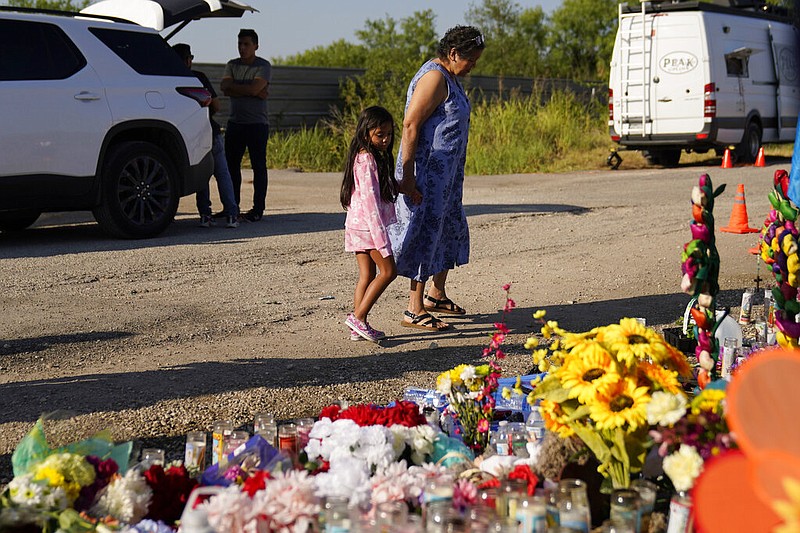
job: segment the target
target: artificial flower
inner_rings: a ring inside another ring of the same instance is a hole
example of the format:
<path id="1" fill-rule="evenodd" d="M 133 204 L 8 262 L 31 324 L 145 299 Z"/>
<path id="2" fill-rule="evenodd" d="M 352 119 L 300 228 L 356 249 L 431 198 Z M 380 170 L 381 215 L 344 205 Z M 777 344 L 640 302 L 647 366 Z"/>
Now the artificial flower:
<path id="1" fill-rule="evenodd" d="M 621 379 L 612 385 L 606 394 L 598 396 L 596 400 L 589 405 L 590 416 L 598 429 L 612 429 L 619 428 L 635 430 L 645 423 L 647 405 L 650 399 L 647 387 L 637 387 L 637 383 L 630 379 Z"/>
<path id="2" fill-rule="evenodd" d="M 647 422 L 651 425 L 669 426 L 674 424 L 685 415 L 688 401 L 683 393 L 675 394 L 663 391 L 656 391 L 651 395 L 651 400 L 647 407 Z"/>
<path id="3" fill-rule="evenodd" d="M 687 491 L 691 489 L 695 481 L 702 471 L 704 462 L 702 457 L 698 454 L 696 449 L 692 446 L 681 444 L 677 452 L 671 454 L 664 458 L 662 466 L 665 474 L 669 477 L 677 491 Z"/>
<path id="4" fill-rule="evenodd" d="M 52 487 L 59 487 L 63 488 L 70 503 L 74 502 L 79 495 L 81 488 L 93 483 L 96 475 L 94 467 L 81 455 L 70 453 L 55 453 L 50 455 L 33 469 L 34 480 L 44 480 Z"/>
<path id="5" fill-rule="evenodd" d="M 602 329 L 598 334 L 598 339 L 609 351 L 614 353 L 617 360 L 630 367 L 640 360 L 646 360 L 654 350 L 658 350 L 663 341 L 657 333 L 643 325 L 633 318 L 624 318 L 617 324 L 612 324 Z"/>
<path id="6" fill-rule="evenodd" d="M 152 497 L 152 490 L 143 475 L 135 469 L 130 469 L 122 476 L 116 475 L 112 481 L 100 492 L 98 500 L 90 512 L 95 516 L 101 516 L 110 515 L 124 523 L 136 523 L 143 519 L 147 513 Z"/>
<path id="7" fill-rule="evenodd" d="M 183 465 L 177 466 L 170 466 L 165 470 L 160 464 L 154 464 L 144 472 L 144 476 L 153 492 L 153 497 L 147 517 L 156 520 L 161 520 L 167 523 L 172 523 L 178 520 L 188 499 L 191 492 L 198 483 L 195 479 L 191 478 Z"/>
<path id="8" fill-rule="evenodd" d="M 580 357 L 573 357 L 561 367 L 555 371 L 555 375 L 560 379 L 564 389 L 568 390 L 568 398 L 577 398 L 582 403 L 588 404 L 596 399 L 598 395 L 607 394 L 610 389 L 620 378 L 616 371 L 615 364 L 610 354 L 599 344 L 593 342 L 580 350 Z"/>

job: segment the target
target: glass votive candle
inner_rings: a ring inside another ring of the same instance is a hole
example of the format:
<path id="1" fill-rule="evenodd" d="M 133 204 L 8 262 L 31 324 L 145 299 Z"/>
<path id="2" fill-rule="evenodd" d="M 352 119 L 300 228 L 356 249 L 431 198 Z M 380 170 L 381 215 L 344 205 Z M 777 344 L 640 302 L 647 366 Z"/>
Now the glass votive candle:
<path id="1" fill-rule="evenodd" d="M 636 490 L 630 489 L 617 489 L 612 493 L 610 511 L 610 519 L 634 530 L 638 530 L 637 525 L 639 505 L 639 494 Z"/>
<path id="2" fill-rule="evenodd" d="M 159 465 L 163 466 L 165 462 L 165 453 L 163 449 L 157 448 L 143 448 L 141 454 L 141 461 L 140 461 L 145 468 L 148 468 L 153 465 Z"/>
<path id="3" fill-rule="evenodd" d="M 351 516 L 349 506 L 349 499 L 345 497 L 330 496 L 325 498 L 322 515 L 324 522 L 324 532 L 346 532 L 351 530 Z"/>
<path id="4" fill-rule="evenodd" d="M 478 504 L 489 508 L 496 512 L 496 508 L 497 502 L 498 492 L 496 488 L 483 488 L 478 490 Z"/>
<path id="5" fill-rule="evenodd" d="M 201 470 L 205 469 L 207 441 L 207 436 L 205 432 L 195 431 L 187 433 L 184 458 L 184 464 L 187 469 L 192 470 Z"/>
<path id="6" fill-rule="evenodd" d="M 636 479 L 631 482 L 630 488 L 636 491 L 639 495 L 639 502 L 637 528 L 640 531 L 649 531 L 651 516 L 653 512 L 657 495 L 658 488 L 656 484 L 645 479 Z"/>
<path id="7" fill-rule="evenodd" d="M 264 429 L 267 426 L 275 423 L 274 416 L 270 413 L 263 412 L 255 414 L 254 419 L 253 425 L 254 429 L 253 430 L 254 434 L 260 434 Z"/>
<path id="8" fill-rule="evenodd" d="M 231 432 L 231 433 L 225 442 L 225 448 L 224 455 L 228 455 L 233 452 L 246 443 L 250 436 L 248 432 L 240 430 L 236 430 Z"/>
<path id="9" fill-rule="evenodd" d="M 536 533 L 545 532 L 547 527 L 546 514 L 546 504 L 544 494 L 541 492 L 532 496 L 523 496 L 518 499 L 515 518 L 520 522 L 521 527 L 520 531 L 524 533 Z"/>
<path id="10" fill-rule="evenodd" d="M 298 452 L 298 437 L 296 424 L 292 423 L 286 423 L 278 426 L 278 449 L 293 458 L 295 458 Z"/>
<path id="11" fill-rule="evenodd" d="M 233 430 L 233 423 L 229 420 L 218 420 L 212 423 L 212 464 L 217 464 L 224 454 L 225 448 L 225 441 Z"/>
<path id="12" fill-rule="evenodd" d="M 308 418 L 300 418 L 293 420 L 297 427 L 298 452 L 304 449 L 308 443 L 309 439 L 309 434 L 315 422 L 314 418 L 306 417 Z"/>
<path id="13" fill-rule="evenodd" d="M 516 519 L 517 503 L 520 498 L 527 496 L 527 482 L 523 480 L 513 479 L 507 479 L 499 483 L 497 501 L 495 509 L 498 515 L 501 519 L 508 518 Z"/>
<path id="14" fill-rule="evenodd" d="M 260 430 L 256 433 L 265 439 L 267 443 L 276 448 L 277 448 L 277 443 L 278 427 L 276 423 L 272 422 L 264 425 L 260 427 Z"/>
<path id="15" fill-rule="evenodd" d="M 638 533 L 628 522 L 617 520 L 612 519 L 608 519 L 603 522 L 601 529 L 602 533 Z"/>
<path id="16" fill-rule="evenodd" d="M 393 527 L 403 525 L 407 521 L 408 515 L 408 507 L 404 501 L 389 501 L 383 502 L 377 505 L 375 515 L 377 530 L 381 533 L 387 533 L 393 529 Z"/>
<path id="17" fill-rule="evenodd" d="M 591 527 L 591 513 L 588 501 L 588 495 L 586 483 L 578 479 L 567 478 L 560 480 L 557 489 L 557 496 L 558 522 L 561 526 L 568 527 L 582 531 L 589 531 Z"/>

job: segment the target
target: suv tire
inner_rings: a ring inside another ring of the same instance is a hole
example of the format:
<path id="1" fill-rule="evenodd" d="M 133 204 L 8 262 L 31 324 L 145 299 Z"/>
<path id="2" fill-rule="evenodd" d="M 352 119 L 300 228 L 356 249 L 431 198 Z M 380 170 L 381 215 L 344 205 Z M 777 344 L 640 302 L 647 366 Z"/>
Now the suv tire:
<path id="1" fill-rule="evenodd" d="M 180 194 L 175 166 L 167 154 L 159 147 L 147 142 L 124 142 L 111 149 L 102 172 L 101 183 L 101 203 L 93 212 L 96 219 L 104 231 L 115 237 L 130 238 L 144 238 L 153 236 L 163 231 L 172 221 L 177 210 Z"/>
<path id="2" fill-rule="evenodd" d="M 20 231 L 25 229 L 32 225 L 40 217 L 41 212 L 37 210 L 27 210 L 4 211 L 0 212 L 0 231 Z"/>

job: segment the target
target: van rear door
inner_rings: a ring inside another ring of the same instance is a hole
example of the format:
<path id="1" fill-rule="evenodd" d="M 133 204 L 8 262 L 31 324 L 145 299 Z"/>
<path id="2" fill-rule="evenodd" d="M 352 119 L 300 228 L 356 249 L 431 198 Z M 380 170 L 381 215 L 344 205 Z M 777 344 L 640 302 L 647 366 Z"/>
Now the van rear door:
<path id="1" fill-rule="evenodd" d="M 651 82 L 649 87 L 651 104 L 652 132 L 654 136 L 700 132 L 705 125 L 704 110 L 704 95 L 708 69 L 708 56 L 705 44 L 705 30 L 700 12 L 673 12 L 659 14 L 653 17 L 653 49 L 652 54 L 653 66 Z"/>

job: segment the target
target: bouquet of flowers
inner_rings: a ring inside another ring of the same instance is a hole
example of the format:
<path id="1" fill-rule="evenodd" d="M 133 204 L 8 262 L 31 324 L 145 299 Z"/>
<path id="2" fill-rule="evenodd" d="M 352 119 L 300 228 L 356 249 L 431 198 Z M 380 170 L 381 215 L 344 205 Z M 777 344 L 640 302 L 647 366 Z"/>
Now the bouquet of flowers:
<path id="1" fill-rule="evenodd" d="M 529 404 L 539 400 L 546 428 L 565 438 L 575 435 L 586 444 L 600 464 L 598 470 L 614 488 L 628 488 L 631 474 L 641 472 L 646 452 L 651 442 L 648 436 L 647 406 L 656 390 L 681 395 L 682 390 L 678 375 L 690 375 L 690 367 L 684 355 L 665 341 L 658 333 L 642 325 L 634 319 L 624 318 L 619 323 L 597 328 L 585 333 L 571 333 L 561 329 L 555 321 L 544 322 L 541 333 L 550 344 L 540 348 L 538 339 L 530 338 L 525 346 L 533 350 L 533 361 L 547 376 L 535 386 L 528 398 Z M 533 317 L 543 319 L 545 311 L 538 311 Z"/>
<path id="2" fill-rule="evenodd" d="M 495 404 L 494 394 L 498 387 L 498 380 L 500 376 L 500 369 L 496 364 L 491 363 L 476 366 L 463 364 L 442 373 L 437 378 L 436 389 L 446 396 L 449 402 L 447 409 L 456 420 L 464 443 L 478 454 L 482 453 L 488 443 L 490 424 L 493 417 Z"/>
<path id="3" fill-rule="evenodd" d="M 658 453 L 663 459 L 663 469 L 677 491 L 687 491 L 692 488 L 696 479 L 700 474 L 706 461 L 729 449 L 736 448 L 725 419 L 723 405 L 726 394 L 723 390 L 706 388 L 689 403 L 683 393 L 675 394 L 664 391 L 653 392 L 651 401 L 647 407 L 647 420 L 654 428 L 649 433 L 658 447 Z"/>

